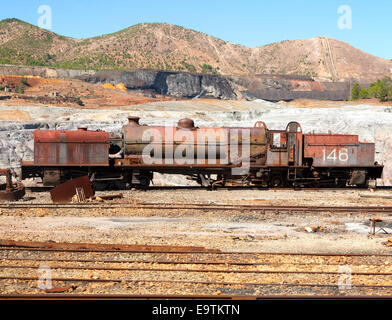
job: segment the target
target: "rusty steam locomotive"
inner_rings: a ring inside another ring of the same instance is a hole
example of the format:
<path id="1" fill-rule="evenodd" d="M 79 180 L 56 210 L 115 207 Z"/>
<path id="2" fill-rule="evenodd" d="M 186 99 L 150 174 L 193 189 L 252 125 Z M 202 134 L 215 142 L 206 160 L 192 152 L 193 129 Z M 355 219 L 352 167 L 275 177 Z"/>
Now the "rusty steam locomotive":
<path id="1" fill-rule="evenodd" d="M 98 189 L 135 186 L 146 187 L 150 185 L 154 173 L 163 173 L 187 175 L 204 187 L 214 187 L 228 183 L 258 186 L 280 187 L 284 186 L 305 187 L 338 187 L 351 186 L 366 187 L 370 181 L 382 177 L 383 166 L 375 162 L 375 143 L 360 142 L 357 135 L 303 133 L 300 124 L 296 122 L 288 123 L 286 130 L 269 130 L 264 122 L 258 121 L 253 128 L 224 127 L 220 128 L 208 127 L 196 127 L 192 119 L 181 119 L 176 126 L 153 126 L 139 125 L 139 117 L 128 117 L 129 123 L 123 126 L 121 136 L 103 131 L 88 131 L 85 127 L 70 131 L 48 130 L 35 130 L 34 135 L 34 161 L 22 161 L 22 179 L 40 177 L 45 186 L 55 186 L 70 179 L 88 175 L 95 183 Z"/>

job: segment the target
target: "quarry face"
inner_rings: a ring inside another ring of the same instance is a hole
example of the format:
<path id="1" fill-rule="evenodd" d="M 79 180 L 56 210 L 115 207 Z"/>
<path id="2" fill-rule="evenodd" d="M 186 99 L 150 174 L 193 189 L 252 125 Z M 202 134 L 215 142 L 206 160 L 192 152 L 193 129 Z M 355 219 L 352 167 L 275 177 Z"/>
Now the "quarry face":
<path id="1" fill-rule="evenodd" d="M 289 122 L 296 121 L 301 124 L 303 132 L 351 134 L 359 135 L 360 142 L 374 142 L 376 149 L 376 161 L 385 165 L 383 176 L 377 183 L 381 186 L 392 186 L 392 127 L 392 105 L 382 105 L 362 104 L 347 102 L 326 102 L 322 104 L 299 104 L 273 103 L 260 100 L 251 101 L 202 99 L 183 101 L 167 101 L 128 106 L 121 106 L 108 109 L 78 109 L 63 107 L 40 105 L 16 104 L 4 102 L 0 105 L 0 113 L 7 116 L 0 121 L 0 168 L 10 167 L 18 171 L 20 160 L 29 161 L 33 160 L 33 131 L 38 128 L 63 129 L 75 129 L 79 127 L 86 127 L 90 130 L 100 129 L 111 132 L 120 133 L 122 125 L 127 122 L 127 117 L 131 115 L 141 117 L 141 124 L 154 125 L 175 125 L 179 119 L 187 117 L 194 120 L 196 126 L 237 126 L 252 127 L 256 121 L 264 121 L 269 129 L 285 129 Z M 177 177 L 164 177 L 157 176 L 157 184 L 181 185 L 187 183 L 185 179 L 181 179 Z"/>

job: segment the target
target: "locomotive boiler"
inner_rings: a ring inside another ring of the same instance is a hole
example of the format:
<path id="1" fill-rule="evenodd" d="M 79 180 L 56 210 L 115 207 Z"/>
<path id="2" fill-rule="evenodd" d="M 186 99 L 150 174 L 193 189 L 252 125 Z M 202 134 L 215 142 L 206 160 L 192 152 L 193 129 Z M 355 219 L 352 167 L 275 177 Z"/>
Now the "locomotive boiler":
<path id="1" fill-rule="evenodd" d="M 127 124 L 123 126 L 121 136 L 102 131 L 89 131 L 85 128 L 70 131 L 48 130 L 35 130 L 34 135 L 34 161 L 22 161 L 22 179 L 40 177 L 46 186 L 55 186 L 70 179 L 85 175 L 89 175 L 99 189 L 137 186 L 146 187 L 150 185 L 154 173 L 178 174 L 185 175 L 206 187 L 215 187 L 231 183 L 245 185 L 279 187 L 287 186 L 302 187 L 310 186 L 327 187 L 340 187 L 351 186 L 366 187 L 370 181 L 382 177 L 383 166 L 375 162 L 375 143 L 360 142 L 358 135 L 334 134 L 304 134 L 299 123 L 295 122 L 289 123 L 285 130 L 269 130 L 264 122 L 258 120 L 252 128 L 240 127 L 197 127 L 192 119 L 181 119 L 176 126 L 153 126 L 141 125 L 139 117 L 129 117 Z"/>

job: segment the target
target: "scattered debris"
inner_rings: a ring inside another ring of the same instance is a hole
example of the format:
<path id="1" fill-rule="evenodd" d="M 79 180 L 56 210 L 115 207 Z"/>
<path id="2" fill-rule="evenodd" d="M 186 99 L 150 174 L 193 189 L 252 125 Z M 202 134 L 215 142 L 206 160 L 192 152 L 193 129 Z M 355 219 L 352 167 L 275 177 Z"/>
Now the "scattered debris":
<path id="1" fill-rule="evenodd" d="M 104 201 L 101 197 L 97 196 L 93 198 L 92 199 L 93 202 L 94 200 L 100 202 L 104 202 Z"/>
<path id="2" fill-rule="evenodd" d="M 45 292 L 48 293 L 62 293 L 75 290 L 77 287 L 78 286 L 71 285 L 70 286 L 64 287 L 55 288 L 49 289 L 45 289 Z"/>
<path id="3" fill-rule="evenodd" d="M 0 200 L 11 201 L 16 201 L 24 197 L 25 193 L 25 188 L 23 184 L 19 182 L 15 183 L 12 182 L 12 177 L 11 170 L 9 169 L 0 169 L 0 176 L 5 176 L 6 178 L 6 183 L 4 184 L 0 184 Z"/>
<path id="4" fill-rule="evenodd" d="M 255 239 L 255 237 L 251 235 L 248 235 L 244 236 L 234 236 L 230 237 L 233 239 L 231 240 L 247 241 L 254 241 Z"/>
<path id="5" fill-rule="evenodd" d="M 50 191 L 52 201 L 55 203 L 63 203 L 72 202 L 74 198 L 72 197 L 76 196 L 76 202 L 80 202 L 78 197 L 81 197 L 80 199 L 84 199 L 84 202 L 87 198 L 91 198 L 95 195 L 88 176 L 82 176 L 84 177 L 77 178 L 66 182 L 58 186 Z M 80 189 L 83 189 L 84 196 L 81 195 Z M 79 196 L 77 194 L 79 188 Z"/>
<path id="6" fill-rule="evenodd" d="M 76 189 L 76 194 L 78 202 L 84 202 L 86 201 L 86 197 L 84 191 L 84 189 L 79 187 L 77 188 Z"/>
<path id="7" fill-rule="evenodd" d="M 360 197 L 363 198 L 377 198 L 388 199 L 392 199 L 392 195 L 378 194 L 373 195 L 365 194 L 360 194 Z"/>
<path id="8" fill-rule="evenodd" d="M 387 242 L 383 243 L 387 246 L 390 247 L 392 247 L 392 238 L 389 238 Z"/>
<path id="9" fill-rule="evenodd" d="M 103 200 L 109 200 L 120 199 L 124 198 L 123 194 L 121 193 L 117 194 L 111 195 L 104 195 L 104 196 L 102 195 L 98 197 L 95 198 L 99 198 Z"/>
<path id="10" fill-rule="evenodd" d="M 187 252 L 194 253 L 201 252 L 218 253 L 222 251 L 216 249 L 210 249 L 198 246 L 182 246 L 160 245 L 150 245 L 128 244 L 113 244 L 91 243 L 79 243 L 57 242 L 44 242 L 26 241 L 4 240 L 0 240 L 0 246 L 10 248 L 33 248 L 48 249 L 64 251 L 73 251 L 75 250 L 93 252 L 165 252 Z"/>
<path id="11" fill-rule="evenodd" d="M 320 226 L 316 226 L 312 227 L 306 227 L 305 226 L 304 231 L 311 233 L 320 232 L 324 232 L 326 231 L 324 227 Z"/>
<path id="12" fill-rule="evenodd" d="M 376 223 L 378 222 L 382 222 L 384 221 L 380 218 L 376 216 L 368 220 L 371 222 L 370 225 L 370 234 L 374 235 L 378 232 L 382 230 L 385 234 L 389 234 L 384 228 L 380 227 L 378 231 L 376 233 Z"/>
<path id="13" fill-rule="evenodd" d="M 108 195 L 95 196 L 79 201 L 79 199 L 77 195 L 73 196 L 72 201 L 73 202 L 86 202 L 86 201 L 91 203 L 92 202 L 104 202 L 108 200 L 122 199 L 124 197 L 122 193 L 118 194 Z M 83 198 L 84 197 L 80 198 L 83 199 Z"/>
<path id="14" fill-rule="evenodd" d="M 313 232 L 313 229 L 309 227 L 305 227 L 304 229 L 305 231 L 310 233 Z"/>

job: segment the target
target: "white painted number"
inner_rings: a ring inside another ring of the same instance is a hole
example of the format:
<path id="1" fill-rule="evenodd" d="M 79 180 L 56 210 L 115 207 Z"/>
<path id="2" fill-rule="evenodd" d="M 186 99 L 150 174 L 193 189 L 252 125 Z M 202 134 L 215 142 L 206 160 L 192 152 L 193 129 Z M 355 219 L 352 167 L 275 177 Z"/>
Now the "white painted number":
<path id="1" fill-rule="evenodd" d="M 335 162 L 338 160 L 341 162 L 347 162 L 349 158 L 348 153 L 348 149 L 344 148 L 343 148 L 338 151 L 335 149 L 334 149 L 329 153 L 328 154 L 325 148 L 323 151 L 323 161 L 326 162 L 327 160 Z"/>
<path id="2" fill-rule="evenodd" d="M 339 160 L 342 162 L 347 162 L 349 158 L 348 153 L 348 149 L 340 149 L 339 154 Z"/>

